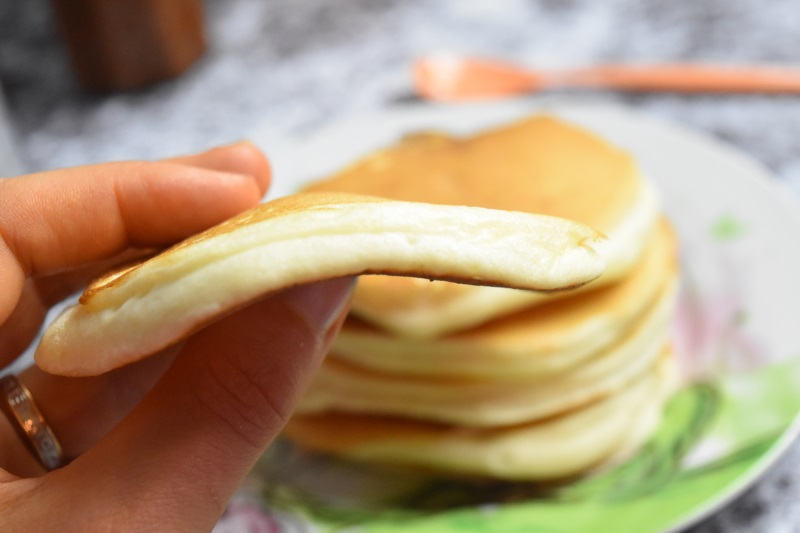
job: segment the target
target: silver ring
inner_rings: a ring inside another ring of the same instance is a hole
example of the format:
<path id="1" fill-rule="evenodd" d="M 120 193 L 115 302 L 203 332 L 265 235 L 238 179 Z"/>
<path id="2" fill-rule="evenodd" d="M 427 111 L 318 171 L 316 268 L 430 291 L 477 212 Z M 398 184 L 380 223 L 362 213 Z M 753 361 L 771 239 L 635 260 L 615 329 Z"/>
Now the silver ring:
<path id="1" fill-rule="evenodd" d="M 29 390 L 12 375 L 8 375 L 0 378 L 0 409 L 9 419 L 26 446 L 48 472 L 58 468 L 65 463 L 61 446 L 57 439 L 36 405 Z"/>

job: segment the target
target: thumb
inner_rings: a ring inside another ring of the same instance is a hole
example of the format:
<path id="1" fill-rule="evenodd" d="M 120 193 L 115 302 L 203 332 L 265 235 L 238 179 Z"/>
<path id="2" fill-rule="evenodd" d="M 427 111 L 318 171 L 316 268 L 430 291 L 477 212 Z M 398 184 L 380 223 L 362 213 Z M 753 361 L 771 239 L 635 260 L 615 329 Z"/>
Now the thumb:
<path id="1" fill-rule="evenodd" d="M 127 529 L 210 530 L 237 487 L 270 442 L 276 437 L 321 361 L 344 318 L 354 283 L 351 277 L 297 287 L 267 298 L 216 323 L 188 339 L 171 367 L 139 406 L 97 446 L 63 469 L 50 473 L 52 482 L 44 485 L 62 486 L 50 495 L 75 514 L 71 491 L 64 489 L 64 485 L 92 487 L 92 503 L 81 507 L 92 516 L 82 518 L 87 521 L 112 519 Z"/>

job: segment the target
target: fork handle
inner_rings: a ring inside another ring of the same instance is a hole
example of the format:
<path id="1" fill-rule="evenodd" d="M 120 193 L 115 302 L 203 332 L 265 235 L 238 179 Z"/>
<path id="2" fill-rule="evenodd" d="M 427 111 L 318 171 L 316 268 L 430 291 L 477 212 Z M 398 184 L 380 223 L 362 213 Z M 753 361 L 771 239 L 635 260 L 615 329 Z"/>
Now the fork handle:
<path id="1" fill-rule="evenodd" d="M 800 68 L 773 66 L 731 66 L 691 64 L 631 65 L 605 65 L 552 73 L 545 77 L 549 86 L 564 86 L 610 88 L 629 91 L 699 92 L 734 93 L 787 93 L 800 92 Z"/>

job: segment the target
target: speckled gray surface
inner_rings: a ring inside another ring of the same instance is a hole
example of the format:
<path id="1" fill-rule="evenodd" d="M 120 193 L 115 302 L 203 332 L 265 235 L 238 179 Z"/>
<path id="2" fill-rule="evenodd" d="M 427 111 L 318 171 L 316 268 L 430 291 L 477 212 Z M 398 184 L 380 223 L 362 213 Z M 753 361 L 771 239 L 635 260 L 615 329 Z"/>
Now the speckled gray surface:
<path id="1" fill-rule="evenodd" d="M 269 123 L 278 137 L 347 115 L 380 108 L 405 99 L 410 92 L 408 62 L 421 53 L 444 49 L 549 66 L 606 61 L 683 60 L 788 63 L 800 57 L 800 4 L 795 0 L 610 0 L 602 2 L 590 0 L 383 0 L 298 0 L 290 1 L 238 0 L 207 0 L 207 29 L 211 46 L 209 54 L 183 78 L 138 93 L 104 96 L 83 93 L 72 79 L 64 51 L 55 37 L 48 1 L 0 2 L 0 74 L 16 134 L 17 148 L 26 169 L 34 170 L 116 159 L 161 157 L 238 139 L 258 124 Z M 800 96 L 683 96 L 666 94 L 629 96 L 605 94 L 598 97 L 627 104 L 644 112 L 689 125 L 732 143 L 768 166 L 782 180 L 800 194 Z M 796 445 L 757 484 L 719 512 L 689 530 L 693 533 L 800 532 L 800 446 Z"/>

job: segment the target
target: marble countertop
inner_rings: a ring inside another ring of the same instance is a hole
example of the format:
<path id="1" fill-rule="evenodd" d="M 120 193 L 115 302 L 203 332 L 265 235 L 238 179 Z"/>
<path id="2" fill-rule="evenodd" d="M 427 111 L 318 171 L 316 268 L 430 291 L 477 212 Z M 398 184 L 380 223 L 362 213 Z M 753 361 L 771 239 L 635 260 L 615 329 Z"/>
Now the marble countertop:
<path id="1" fill-rule="evenodd" d="M 268 2 L 261 0 L 206 0 L 206 24 L 210 47 L 208 54 L 182 78 L 138 92 L 100 96 L 82 91 L 73 79 L 47 0 L 31 0 L 0 4 L 0 79 L 4 88 L 19 164 L 28 171 L 119 159 L 157 158 L 237 140 L 258 125 L 269 124 L 277 139 L 344 116 L 374 110 L 408 100 L 411 93 L 409 67 L 412 58 L 438 49 L 499 58 L 545 66 L 560 66 L 609 61 L 694 61 L 784 63 L 796 61 L 800 45 L 800 5 L 794 0 L 611 0 L 603 2 L 588 0 L 404 0 L 298 0 L 291 2 Z M 599 94 L 595 96 L 704 131 L 737 147 L 764 163 L 778 178 L 800 194 L 800 97 L 751 95 L 686 96 L 670 94 L 630 95 Z M 800 444 L 794 445 L 763 479 L 720 511 L 687 531 L 693 533 L 791 532 L 800 527 Z"/>

